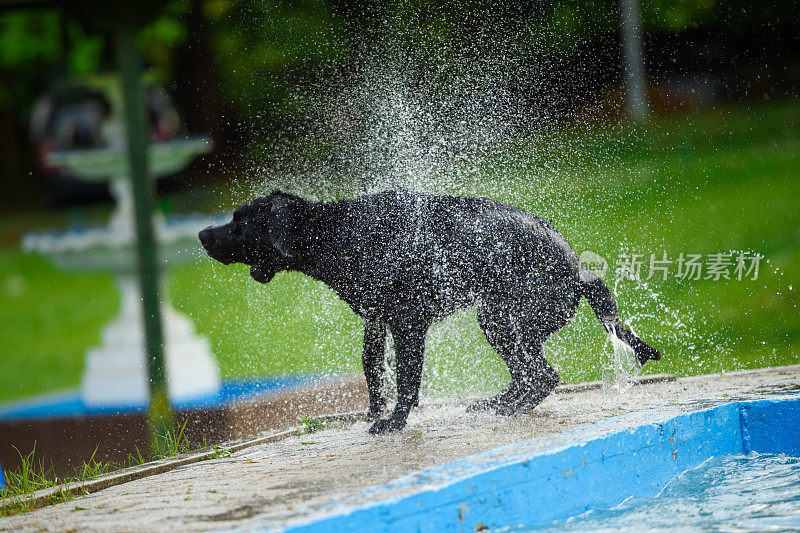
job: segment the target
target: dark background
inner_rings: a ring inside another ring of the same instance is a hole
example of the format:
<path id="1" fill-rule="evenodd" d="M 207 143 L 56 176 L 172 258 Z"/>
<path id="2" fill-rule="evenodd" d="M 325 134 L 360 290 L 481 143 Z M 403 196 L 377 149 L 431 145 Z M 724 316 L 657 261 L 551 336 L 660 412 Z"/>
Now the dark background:
<path id="1" fill-rule="evenodd" d="M 506 1 L 356 2 L 314 0 L 274 2 L 222 0 L 178 0 L 167 2 L 159 16 L 142 30 L 139 42 L 146 66 L 171 95 L 189 132 L 209 133 L 215 141 L 215 152 L 186 171 L 183 177 L 161 186 L 188 189 L 209 181 L 224 182 L 250 166 L 254 148 L 278 138 L 288 147 L 308 134 L 320 117 L 312 111 L 320 88 L 345 85 L 378 47 L 397 47 L 422 74 L 445 54 L 489 60 L 496 65 L 501 52 L 516 73 L 505 78 L 505 97 L 515 102 L 514 121 L 613 120 L 620 116 L 622 104 L 618 6 L 612 1 L 510 2 Z M 659 114 L 729 102 L 761 101 L 797 93 L 800 65 L 800 34 L 797 27 L 798 2 L 782 1 L 756 4 L 742 1 L 691 0 L 682 2 L 654 0 L 641 2 L 650 109 Z M 86 189 L 74 198 L 51 196 L 34 162 L 36 149 L 28 132 L 32 107 L 38 97 L 63 85 L 70 78 L 111 71 L 115 68 L 110 36 L 96 33 L 82 20 L 59 7 L 0 9 L 0 207 L 16 210 L 50 204 L 84 202 L 106 197 Z"/>

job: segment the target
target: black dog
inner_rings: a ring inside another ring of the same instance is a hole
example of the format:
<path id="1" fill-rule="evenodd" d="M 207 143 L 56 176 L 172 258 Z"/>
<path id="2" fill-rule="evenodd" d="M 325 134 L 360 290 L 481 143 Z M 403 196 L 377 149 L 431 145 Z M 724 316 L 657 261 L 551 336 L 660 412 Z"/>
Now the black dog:
<path id="1" fill-rule="evenodd" d="M 605 328 L 632 347 L 640 363 L 660 358 L 659 352 L 631 333 L 618 319 L 616 302 L 602 281 L 582 265 L 565 238 L 548 222 L 519 209 L 485 198 L 458 197 L 390 191 L 346 201 L 323 203 L 308 202 L 299 197 L 277 191 L 237 208 L 230 223 L 202 230 L 198 237 L 211 257 L 225 264 L 246 263 L 254 280 L 267 284 L 278 271 L 295 270 L 328 284 L 365 322 L 363 362 L 370 399 L 369 417 L 379 418 L 387 403 L 381 387 L 387 326 L 391 332 L 397 349 L 397 404 L 390 418 L 377 420 L 369 432 L 380 433 L 404 428 L 410 409 L 418 403 L 425 337 L 430 324 L 465 306 L 476 304 L 479 324 L 492 347 L 503 357 L 512 375 L 509 385 L 495 397 L 475 403 L 469 409 L 491 409 L 504 414 L 530 409 L 540 403 L 557 385 L 559 377 L 543 356 L 542 343 L 570 320 L 584 295 Z"/>

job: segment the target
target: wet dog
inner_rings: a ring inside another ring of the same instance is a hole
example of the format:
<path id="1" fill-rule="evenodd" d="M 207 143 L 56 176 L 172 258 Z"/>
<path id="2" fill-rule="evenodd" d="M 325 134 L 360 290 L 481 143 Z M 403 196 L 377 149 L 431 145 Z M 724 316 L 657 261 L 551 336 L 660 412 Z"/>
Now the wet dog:
<path id="1" fill-rule="evenodd" d="M 505 415 L 534 408 L 555 388 L 560 378 L 543 355 L 542 344 L 573 317 L 581 297 L 586 297 L 605 329 L 629 345 L 640 363 L 660 358 L 659 352 L 631 333 L 620 321 L 615 300 L 602 281 L 582 264 L 566 240 L 550 223 L 524 211 L 489 199 L 389 191 L 356 199 L 327 203 L 309 202 L 297 196 L 277 191 L 236 208 L 231 223 L 201 230 L 198 237 L 210 257 L 225 264 L 245 263 L 256 281 L 267 284 L 279 270 L 299 271 L 330 286 L 365 322 L 363 363 L 369 394 L 369 417 L 376 420 L 369 432 L 380 433 L 402 429 L 413 406 L 418 404 L 426 332 L 432 323 L 465 306 L 476 305 L 479 324 L 490 344 L 506 362 L 512 378 L 506 388 L 495 396 L 470 405 L 469 410 L 490 409 Z M 393 336 L 397 354 L 397 403 L 389 418 L 379 419 L 387 404 L 382 388 L 387 328 Z"/>

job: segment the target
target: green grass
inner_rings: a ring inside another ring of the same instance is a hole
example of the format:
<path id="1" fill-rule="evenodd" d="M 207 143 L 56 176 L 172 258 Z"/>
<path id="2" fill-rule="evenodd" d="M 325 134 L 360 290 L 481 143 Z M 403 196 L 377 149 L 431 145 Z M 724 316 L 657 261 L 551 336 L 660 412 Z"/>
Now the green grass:
<path id="1" fill-rule="evenodd" d="M 744 249 L 765 255 L 758 280 L 652 281 L 647 285 L 622 280 L 615 288 L 622 316 L 632 318 L 636 330 L 664 353 L 663 359 L 645 370 L 683 375 L 796 363 L 800 352 L 800 326 L 797 309 L 800 297 L 800 103 L 786 102 L 753 107 L 732 107 L 661 119 L 645 125 L 568 126 L 536 138 L 519 139 L 479 165 L 462 169 L 462 178 L 443 187 L 450 192 L 490 195 L 551 219 L 578 251 L 591 250 L 613 261 L 624 250 L 645 254 L 713 253 Z M 361 322 L 327 287 L 297 273 L 281 273 L 266 287 L 251 281 L 244 266 L 224 266 L 205 260 L 173 270 L 168 291 L 173 304 L 191 317 L 200 333 L 208 337 L 224 377 L 360 369 Z M 110 275 L 60 273 L 39 257 L 26 256 L 9 244 L 0 253 L 0 401 L 79 385 L 84 350 L 99 342 L 100 328 L 119 305 Z M 427 340 L 426 387 L 429 392 L 473 393 L 499 386 L 507 374 L 477 328 L 473 310 L 467 310 L 433 328 Z M 602 366 L 610 360 L 611 349 L 589 307 L 584 303 L 575 319 L 547 346 L 565 381 L 599 379 Z"/>
<path id="2" fill-rule="evenodd" d="M 232 456 L 232 452 L 231 448 L 223 446 L 214 445 L 212 454 L 207 458 L 210 460 L 220 458 L 227 458 Z"/>
<path id="3" fill-rule="evenodd" d="M 325 427 L 327 420 L 325 417 L 319 418 L 315 417 L 301 416 L 300 419 L 300 433 L 306 434 L 321 430 Z"/>
<path id="4" fill-rule="evenodd" d="M 48 465 L 45 459 L 37 456 L 35 446 L 26 456 L 17 450 L 20 457 L 20 465 L 15 469 L 4 472 L 7 486 L 0 494 L 0 517 L 27 512 L 34 509 L 35 505 L 33 496 L 36 491 L 60 485 L 60 489 L 50 497 L 50 503 L 58 503 L 69 500 L 78 495 L 71 487 L 105 474 L 126 468 L 143 464 L 149 460 L 153 461 L 201 450 L 206 447 L 204 443 L 195 448 L 191 446 L 184 434 L 186 424 L 164 432 L 156 441 L 156 449 L 152 450 L 147 460 L 138 449 L 136 454 L 131 454 L 121 463 L 110 461 L 102 462 L 95 459 L 97 447 L 90 458 L 74 470 L 74 474 L 65 478 L 60 478 L 55 474 L 52 464 Z M 213 446 L 213 452 L 207 459 L 230 457 L 231 450 L 223 446 Z"/>
<path id="5" fill-rule="evenodd" d="M 185 430 L 188 420 L 181 426 L 172 431 L 168 429 L 163 434 L 159 434 L 153 441 L 153 448 L 151 452 L 152 458 L 154 460 L 168 457 L 172 457 L 191 452 L 192 448 L 185 434 Z M 202 449 L 205 445 L 200 445 L 197 449 Z"/>
<path id="6" fill-rule="evenodd" d="M 54 474 L 52 466 L 48 466 L 44 459 L 36 457 L 35 448 L 25 456 L 19 452 L 20 458 L 20 464 L 17 469 L 5 472 L 7 488 L 0 492 L 0 517 L 12 515 L 32 510 L 35 505 L 33 496 L 36 491 L 60 485 L 63 487 L 51 495 L 50 503 L 58 503 L 69 500 L 76 495 L 69 487 L 116 470 L 144 462 L 143 458 L 131 456 L 122 464 L 111 462 L 95 461 L 96 448 L 91 457 L 80 466 L 75 469 L 74 475 L 62 479 Z"/>
<path id="7" fill-rule="evenodd" d="M 17 450 L 20 456 L 20 465 L 16 470 L 5 473 L 7 486 L 1 494 L 0 504 L 5 504 L 12 499 L 17 500 L 13 505 L 5 506 L 0 510 L 0 517 L 27 511 L 33 508 L 32 496 L 35 491 L 55 486 L 62 481 L 52 473 L 52 468 L 48 468 L 43 461 L 34 459 L 35 453 L 35 448 L 25 456 Z"/>
<path id="8" fill-rule="evenodd" d="M 103 323 L 115 313 L 119 304 L 111 276 L 106 274 L 77 274 L 61 272 L 41 257 L 24 254 L 17 250 L 7 248 L 0 251 L 0 369 L 0 398 L 5 400 L 77 386 L 83 367 L 85 349 L 100 342 L 100 334 Z"/>

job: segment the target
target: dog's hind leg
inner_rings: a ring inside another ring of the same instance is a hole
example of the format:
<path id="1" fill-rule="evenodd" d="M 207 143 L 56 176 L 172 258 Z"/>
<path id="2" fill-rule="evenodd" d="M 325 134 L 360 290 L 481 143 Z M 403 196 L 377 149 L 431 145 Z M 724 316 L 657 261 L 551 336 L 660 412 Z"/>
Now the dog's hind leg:
<path id="1" fill-rule="evenodd" d="M 408 326 L 397 326 L 390 324 L 397 355 L 397 404 L 390 418 L 377 420 L 368 431 L 374 434 L 399 430 L 404 427 L 410 411 L 418 402 L 422 373 L 425 335 L 429 324 Z"/>
<path id="2" fill-rule="evenodd" d="M 386 406 L 387 401 L 384 392 L 383 381 L 385 370 L 384 361 L 386 337 L 386 325 L 382 320 L 371 318 L 365 318 L 364 343 L 363 347 L 362 360 L 369 396 L 369 408 L 366 420 L 371 421 L 379 418 Z"/>
<path id="3" fill-rule="evenodd" d="M 505 404 L 494 410 L 500 414 L 510 414 L 530 411 L 545 399 L 555 388 L 559 382 L 559 377 L 556 371 L 548 362 L 543 354 L 543 341 L 538 339 L 521 347 L 525 353 L 524 360 L 525 367 L 518 381 L 520 391 L 516 394 L 514 403 Z"/>
<path id="4" fill-rule="evenodd" d="M 521 323 L 514 312 L 506 309 L 478 306 L 478 321 L 489 343 L 505 361 L 511 375 L 511 379 L 508 386 L 496 396 L 476 402 L 468 407 L 468 411 L 493 410 L 501 414 L 511 414 L 519 411 L 532 409 L 553 391 L 559 380 L 557 372 L 547 361 L 543 355 L 542 344 L 549 334 Z"/>

